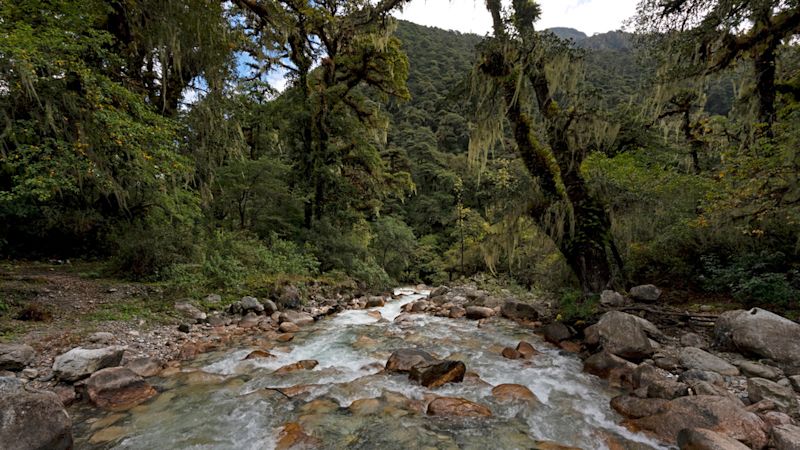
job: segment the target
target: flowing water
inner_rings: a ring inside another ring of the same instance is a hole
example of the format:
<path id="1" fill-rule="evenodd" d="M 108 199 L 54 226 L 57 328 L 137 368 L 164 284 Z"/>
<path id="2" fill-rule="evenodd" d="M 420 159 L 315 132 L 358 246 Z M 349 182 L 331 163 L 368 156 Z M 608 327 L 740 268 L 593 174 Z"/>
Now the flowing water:
<path id="1" fill-rule="evenodd" d="M 154 399 L 123 414 L 111 414 L 92 424 L 78 423 L 78 447 L 133 449 L 275 449 L 283 425 L 296 421 L 325 448 L 384 449 L 536 449 L 543 440 L 585 449 L 616 448 L 661 448 L 658 443 L 619 427 L 620 417 L 609 408 L 609 399 L 617 394 L 597 378 L 583 373 L 580 359 L 551 346 L 527 330 L 505 320 L 493 320 L 479 328 L 475 322 L 413 314 L 411 324 L 399 325 L 391 321 L 400 314 L 402 305 L 423 297 L 409 290 L 397 290 L 401 297 L 376 310 L 386 321 L 368 315 L 369 310 L 349 310 L 305 328 L 288 345 L 271 349 L 274 358 L 242 360 L 253 348 L 207 354 L 191 363 L 183 374 L 149 380 L 163 392 Z M 405 375 L 379 373 L 393 350 L 410 347 L 422 348 L 438 357 L 461 360 L 485 382 L 469 377 L 463 382 L 429 390 L 413 383 Z M 433 395 L 460 397 L 488 406 L 494 414 L 490 419 L 450 419 L 424 415 L 424 401 Z M 514 383 L 527 386 L 539 398 L 539 403 L 498 404 L 490 392 L 493 384 Z M 529 361 L 509 360 L 500 356 L 501 348 L 515 345 L 521 340 L 527 340 L 543 353 Z M 284 374 L 272 373 L 279 367 L 309 358 L 320 362 L 316 368 Z M 91 447 L 86 439 L 102 427 L 115 439 Z"/>

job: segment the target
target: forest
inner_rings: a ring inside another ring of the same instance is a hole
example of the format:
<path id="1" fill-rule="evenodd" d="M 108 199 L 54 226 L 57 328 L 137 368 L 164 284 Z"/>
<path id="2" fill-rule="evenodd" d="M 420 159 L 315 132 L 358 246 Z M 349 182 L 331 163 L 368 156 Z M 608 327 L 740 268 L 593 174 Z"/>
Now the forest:
<path id="1" fill-rule="evenodd" d="M 515 0 L 511 8 L 486 0 L 495 27 L 486 37 L 424 27 L 391 18 L 406 1 L 182 0 L 21 0 L 0 3 L 0 257 L 10 260 L 87 260 L 100 262 L 107 273 L 133 280 L 164 283 L 187 292 L 266 292 L 283 283 L 355 283 L 360 289 L 378 291 L 402 284 L 441 284 L 469 278 L 551 295 L 565 305 L 591 303 L 602 290 L 651 283 L 666 287 L 677 296 L 705 296 L 784 310 L 800 310 L 800 19 L 798 1 L 643 0 L 624 30 L 591 36 L 569 29 L 538 30 L 539 7 L 533 1 Z"/>

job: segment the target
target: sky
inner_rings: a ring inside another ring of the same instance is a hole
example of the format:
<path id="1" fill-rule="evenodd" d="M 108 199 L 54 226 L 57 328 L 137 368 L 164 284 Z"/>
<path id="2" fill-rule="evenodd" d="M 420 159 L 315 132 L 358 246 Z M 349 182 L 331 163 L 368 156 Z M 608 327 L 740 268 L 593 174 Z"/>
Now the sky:
<path id="1" fill-rule="evenodd" d="M 620 29 L 624 21 L 634 15 L 638 0 L 538 0 L 542 10 L 542 19 L 537 23 L 540 29 L 555 27 L 568 27 L 577 29 L 589 35 Z M 397 17 L 414 23 L 467 33 L 485 34 L 490 31 L 491 19 L 485 8 L 483 0 L 412 0 Z"/>

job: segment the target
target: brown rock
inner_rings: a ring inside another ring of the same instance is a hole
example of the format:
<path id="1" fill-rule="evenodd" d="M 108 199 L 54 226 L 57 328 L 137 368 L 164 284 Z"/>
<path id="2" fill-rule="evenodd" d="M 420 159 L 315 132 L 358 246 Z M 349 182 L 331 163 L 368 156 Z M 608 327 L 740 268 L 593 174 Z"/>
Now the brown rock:
<path id="1" fill-rule="evenodd" d="M 460 361 L 450 361 L 447 360 L 435 362 L 415 365 L 409 372 L 409 378 L 429 388 L 433 388 L 438 387 L 450 382 L 457 383 L 463 381 L 466 370 L 465 364 Z"/>
<path id="2" fill-rule="evenodd" d="M 381 401 L 377 398 L 370 398 L 366 399 L 360 399 L 352 402 L 348 409 L 349 409 L 351 413 L 357 416 L 369 416 L 378 413 L 382 406 Z"/>
<path id="3" fill-rule="evenodd" d="M 571 341 L 563 341 L 559 343 L 559 347 L 563 350 L 572 353 L 580 353 L 582 350 L 582 346 L 579 342 Z"/>
<path id="4" fill-rule="evenodd" d="M 455 319 L 464 317 L 466 315 L 466 311 L 463 307 L 457 306 L 452 306 L 449 311 L 448 317 Z"/>
<path id="5" fill-rule="evenodd" d="M 647 387 L 647 397 L 652 398 L 657 398 L 670 400 L 688 395 L 689 385 L 667 379 L 659 379 L 651 382 Z"/>
<path id="6" fill-rule="evenodd" d="M 755 414 L 747 411 L 739 404 L 726 397 L 700 395 L 677 398 L 668 402 L 658 413 L 648 417 L 627 421 L 634 429 L 648 431 L 664 441 L 672 444 L 676 443 L 677 434 L 685 428 L 703 428 L 723 434 L 740 441 L 754 448 L 761 449 L 766 445 L 767 441 L 764 422 Z"/>
<path id="7" fill-rule="evenodd" d="M 659 413 L 664 406 L 668 404 L 668 400 L 653 398 L 640 398 L 629 395 L 620 395 L 612 399 L 610 403 L 611 407 L 621 415 L 630 419 L 636 419 L 653 415 Z"/>
<path id="8" fill-rule="evenodd" d="M 498 401 L 505 402 L 523 401 L 528 402 L 538 402 L 538 399 L 533 392 L 525 386 L 516 384 L 501 384 L 492 389 L 492 394 Z"/>
<path id="9" fill-rule="evenodd" d="M 504 358 L 511 359 L 519 359 L 523 358 L 523 355 L 518 351 L 512 348 L 508 347 L 507 347 L 503 349 L 501 353 Z"/>
<path id="10" fill-rule="evenodd" d="M 632 387 L 633 372 L 637 365 L 604 351 L 602 351 L 587 358 L 584 362 L 584 371 L 608 380 L 612 386 L 621 387 Z"/>
<path id="11" fill-rule="evenodd" d="M 749 448 L 740 442 L 725 435 L 707 429 L 697 428 L 688 428 L 680 431 L 677 437 L 677 443 L 681 450 L 749 450 Z"/>
<path id="12" fill-rule="evenodd" d="M 784 425 L 780 425 L 773 428 L 771 433 L 772 439 L 772 444 L 776 450 L 800 450 L 800 427 L 788 424 Z"/>
<path id="13" fill-rule="evenodd" d="M 401 349 L 393 352 L 387 362 L 385 368 L 388 372 L 409 372 L 414 366 L 427 363 L 432 363 L 436 361 L 436 358 L 424 351 L 416 349 Z"/>
<path id="14" fill-rule="evenodd" d="M 129 369 L 141 377 L 151 377 L 159 374 L 165 365 L 162 360 L 155 358 L 144 357 L 146 358 L 138 358 L 126 363 L 124 367 Z"/>
<path id="15" fill-rule="evenodd" d="M 251 352 L 243 359 L 246 360 L 256 359 L 269 358 L 273 357 L 275 356 L 266 351 L 262 350 L 255 350 Z"/>
<path id="16" fill-rule="evenodd" d="M 529 343 L 525 341 L 520 341 L 516 347 L 516 351 L 520 353 L 524 358 L 529 359 L 536 355 L 540 353 Z"/>
<path id="17" fill-rule="evenodd" d="M 42 449 L 65 450 L 73 448 L 72 423 L 70 418 L 56 394 L 50 392 L 29 390 L 24 387 L 20 381 L 15 378 L 0 377 L 0 448 L 17 449 Z"/>
<path id="18" fill-rule="evenodd" d="M 279 327 L 279 330 L 284 333 L 295 333 L 300 331 L 300 327 L 296 324 L 292 322 L 287 321 L 282 323 L 281 323 Z"/>
<path id="19" fill-rule="evenodd" d="M 318 362 L 315 360 L 302 360 L 292 364 L 286 365 L 276 370 L 274 373 L 279 374 L 288 373 L 300 370 L 311 370 L 317 366 Z"/>
<path id="20" fill-rule="evenodd" d="M 120 367 L 113 367 L 100 370 L 91 375 L 86 384 L 88 395 L 93 404 L 104 409 L 115 411 L 126 410 L 143 402 L 157 394 L 156 390 L 141 377 L 128 368 Z"/>
<path id="21" fill-rule="evenodd" d="M 304 449 L 309 449 L 321 447 L 322 442 L 318 439 L 306 434 L 302 426 L 297 423 L 287 423 L 282 429 L 278 437 L 278 441 L 276 446 L 276 450 L 286 450 L 303 448 Z"/>
<path id="22" fill-rule="evenodd" d="M 478 404 L 462 398 L 441 397 L 437 397 L 429 403 L 427 410 L 428 415 L 452 417 L 488 417 L 492 416 L 491 410 L 485 406 Z"/>
<path id="23" fill-rule="evenodd" d="M 564 324 L 560 322 L 554 322 L 547 325 L 543 327 L 542 332 L 546 341 L 555 344 L 568 339 L 572 336 L 570 329 Z"/>
<path id="24" fill-rule="evenodd" d="M 487 319 L 495 315 L 495 311 L 491 308 L 479 306 L 468 306 L 466 309 L 466 316 L 468 319 L 475 320 Z"/>
<path id="25" fill-rule="evenodd" d="M 285 334 L 281 334 L 276 337 L 276 340 L 280 342 L 288 342 L 292 340 L 293 340 L 294 336 L 292 333 L 283 333 Z"/>
<path id="26" fill-rule="evenodd" d="M 367 312 L 367 315 L 370 317 L 380 320 L 382 317 L 380 311 L 374 310 L 376 311 L 371 311 Z"/>

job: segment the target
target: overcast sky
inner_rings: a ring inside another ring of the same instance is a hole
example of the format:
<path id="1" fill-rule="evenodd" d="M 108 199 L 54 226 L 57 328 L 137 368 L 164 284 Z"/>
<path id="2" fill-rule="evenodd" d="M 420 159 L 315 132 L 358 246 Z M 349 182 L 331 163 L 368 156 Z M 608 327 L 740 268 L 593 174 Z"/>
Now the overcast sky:
<path id="1" fill-rule="evenodd" d="M 542 18 L 538 25 L 540 29 L 555 27 L 568 27 L 577 29 L 590 35 L 619 29 L 626 19 L 634 15 L 638 0 L 539 0 L 542 10 Z M 398 14 L 399 18 L 419 24 L 468 33 L 483 35 L 490 31 L 491 19 L 484 5 L 484 0 L 414 0 L 405 6 L 403 13 Z"/>

